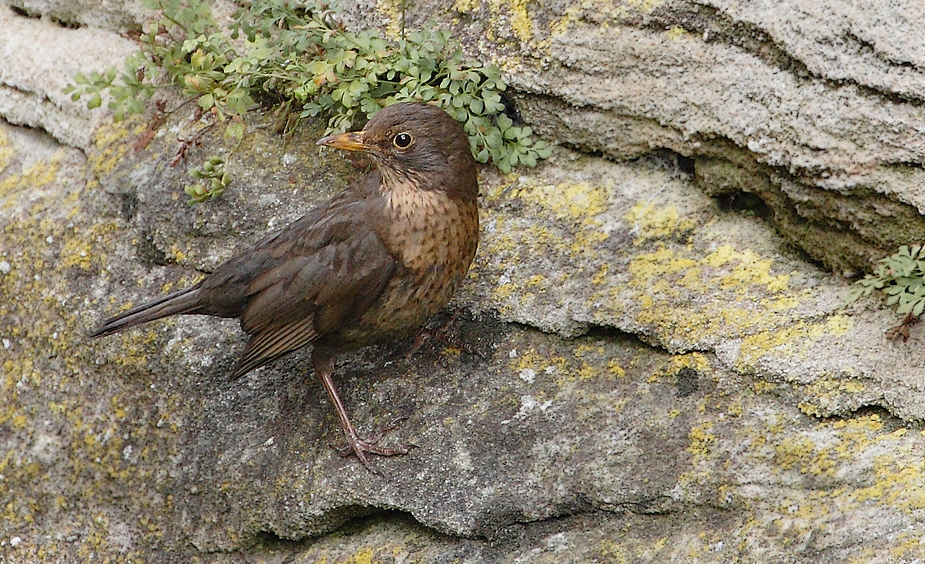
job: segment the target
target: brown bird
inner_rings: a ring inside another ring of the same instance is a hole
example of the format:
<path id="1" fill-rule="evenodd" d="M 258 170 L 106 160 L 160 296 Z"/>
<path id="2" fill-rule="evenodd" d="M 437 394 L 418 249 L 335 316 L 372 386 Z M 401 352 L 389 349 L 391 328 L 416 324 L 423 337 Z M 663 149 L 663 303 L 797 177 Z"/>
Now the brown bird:
<path id="1" fill-rule="evenodd" d="M 408 453 L 408 447 L 386 448 L 357 435 L 331 377 L 337 353 L 409 335 L 447 304 L 467 272 L 478 243 L 477 176 L 467 137 L 456 121 L 439 108 L 419 103 L 400 103 L 377 112 L 362 131 L 327 136 L 316 144 L 369 154 L 378 168 L 341 194 L 311 210 L 305 216 L 224 263 L 197 285 L 131 309 L 109 320 L 90 334 L 93 338 L 116 333 L 136 325 L 175 314 L 198 314 L 240 319 L 241 328 L 251 337 L 233 379 L 309 344 L 313 346 L 312 363 L 338 413 L 349 444 L 363 464 L 371 470 L 366 453 L 388 456 Z"/>

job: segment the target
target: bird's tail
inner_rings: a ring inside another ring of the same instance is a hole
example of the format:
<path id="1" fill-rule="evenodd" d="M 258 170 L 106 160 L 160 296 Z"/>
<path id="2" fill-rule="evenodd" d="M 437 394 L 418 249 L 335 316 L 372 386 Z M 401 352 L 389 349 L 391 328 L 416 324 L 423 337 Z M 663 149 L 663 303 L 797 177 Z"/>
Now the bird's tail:
<path id="1" fill-rule="evenodd" d="M 201 309 L 200 296 L 200 290 L 198 286 L 193 286 L 136 307 L 106 321 L 89 335 L 92 338 L 104 336 L 116 333 L 137 325 L 172 315 L 181 314 L 197 313 Z"/>

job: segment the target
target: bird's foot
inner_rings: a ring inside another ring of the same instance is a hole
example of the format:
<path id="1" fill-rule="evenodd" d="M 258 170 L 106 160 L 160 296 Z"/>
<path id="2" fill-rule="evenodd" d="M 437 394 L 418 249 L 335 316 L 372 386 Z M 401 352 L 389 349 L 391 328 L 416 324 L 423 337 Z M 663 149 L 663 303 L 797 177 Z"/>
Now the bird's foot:
<path id="1" fill-rule="evenodd" d="M 343 458 L 355 454 L 370 472 L 379 473 L 371 467 L 366 453 L 387 457 L 408 454 L 412 449 L 420 447 L 414 444 L 400 445 L 393 447 L 385 447 L 378 444 L 385 435 L 397 428 L 398 424 L 408 417 L 399 417 L 377 431 L 371 436 L 365 439 L 361 438 L 355 433 L 347 433 L 348 445 L 337 450 Z"/>

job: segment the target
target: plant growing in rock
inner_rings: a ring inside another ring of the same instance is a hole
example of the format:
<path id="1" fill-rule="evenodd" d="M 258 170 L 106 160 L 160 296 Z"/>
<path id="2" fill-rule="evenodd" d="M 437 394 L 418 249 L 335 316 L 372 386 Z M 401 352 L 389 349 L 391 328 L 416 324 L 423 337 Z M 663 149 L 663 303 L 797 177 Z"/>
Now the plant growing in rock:
<path id="1" fill-rule="evenodd" d="M 857 281 L 851 291 L 846 303 L 852 303 L 863 296 L 869 295 L 876 289 L 886 297 L 886 304 L 891 306 L 896 305 L 898 313 L 911 315 L 917 317 L 925 310 L 925 246 L 914 246 L 910 248 L 904 245 L 895 253 L 879 261 L 874 272 Z"/>
<path id="2" fill-rule="evenodd" d="M 184 192 L 190 197 L 188 204 L 201 203 L 209 199 L 218 197 L 222 195 L 230 182 L 230 174 L 226 172 L 224 159 L 216 156 L 211 156 L 201 166 L 191 170 L 190 175 L 199 181 L 186 187 Z"/>
<path id="3" fill-rule="evenodd" d="M 121 72 L 112 67 L 103 73 L 76 74 L 75 83 L 66 89 L 75 100 L 89 95 L 88 108 L 101 107 L 104 91 L 109 94 L 108 105 L 117 120 L 145 111 L 146 103 L 159 88 L 175 84 L 217 122 L 243 117 L 261 103 L 280 106 L 297 120 L 320 115 L 327 117 L 327 133 L 347 131 L 359 117 L 369 117 L 388 104 L 409 100 L 437 103 L 460 122 L 469 136 L 473 154 L 479 162 L 491 162 L 506 172 L 519 165 L 533 166 L 551 152 L 542 140 L 535 140 L 531 128 L 514 124 L 500 94 L 507 88 L 497 67 L 466 60 L 459 44 L 446 31 L 424 28 L 392 42 L 373 31 L 349 32 L 336 23 L 339 8 L 318 1 L 258 0 L 238 10 L 228 31 L 219 27 L 206 0 L 144 0 L 145 5 L 160 12 L 161 18 L 140 35 L 140 50 L 127 59 Z M 228 137 L 242 139 L 245 129 L 244 119 L 233 119 L 225 130 Z"/>

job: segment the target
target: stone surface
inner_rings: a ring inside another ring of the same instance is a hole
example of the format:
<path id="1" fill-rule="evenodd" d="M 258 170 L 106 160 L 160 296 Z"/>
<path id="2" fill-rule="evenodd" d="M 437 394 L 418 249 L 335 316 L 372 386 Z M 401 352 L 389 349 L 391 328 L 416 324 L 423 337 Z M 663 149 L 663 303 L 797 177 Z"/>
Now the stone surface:
<path id="1" fill-rule="evenodd" d="M 386 440 L 419 444 L 408 457 L 373 460 L 381 475 L 337 454 L 341 429 L 302 352 L 232 383 L 226 381 L 244 344 L 234 322 L 192 317 L 154 323 L 109 339 L 87 341 L 86 331 L 121 308 L 185 285 L 267 232 L 284 225 L 361 173 L 340 155 L 313 147 L 322 129 L 309 122 L 287 143 L 256 116 L 237 150 L 212 130 L 179 166 L 169 166 L 180 143 L 206 125 L 178 113 L 145 145 L 145 118 L 115 125 L 59 92 L 76 70 L 99 70 L 131 52 L 132 43 L 115 32 L 138 27 L 137 5 L 107 5 L 98 13 L 79 3 L 15 3 L 0 11 L 0 382 L 0 562 L 620 562 L 912 562 L 925 557 L 923 395 L 920 327 L 906 344 L 882 337 L 899 318 L 872 300 L 839 310 L 850 283 L 841 274 L 921 236 L 921 32 L 913 7 L 895 3 L 631 2 L 606 9 L 592 3 L 434 3 L 409 10 L 409 25 L 436 16 L 455 28 L 470 50 L 503 64 L 521 116 L 559 145 L 547 163 L 509 175 L 482 169 L 483 238 L 476 264 L 453 306 L 462 312 L 448 330 L 464 347 L 432 340 L 407 359 L 408 342 L 376 347 L 344 357 L 335 373 L 348 408 L 364 433 L 406 417 Z M 222 199 L 189 208 L 182 192 L 186 169 L 211 152 L 227 156 L 236 179 Z M 398 3 L 350 11 L 349 25 L 372 23 L 396 31 Z"/>
<path id="2" fill-rule="evenodd" d="M 0 12 L 0 25 L 5 31 L 0 37 L 0 114 L 9 123 L 41 129 L 63 144 L 85 150 L 89 148 L 94 130 L 110 118 L 102 112 L 92 112 L 82 104 L 73 103 L 63 89 L 70 83 L 77 72 L 102 71 L 111 66 L 119 65 L 135 48 L 131 42 L 110 31 L 94 28 L 69 29 L 49 18 L 27 17 L 18 14 L 4 5 Z"/>
<path id="3" fill-rule="evenodd" d="M 562 143 L 622 159 L 634 158 L 656 149 L 667 149 L 695 160 L 695 170 L 707 160 L 713 175 L 700 184 L 709 192 L 718 184 L 734 191 L 757 194 L 774 212 L 769 219 L 788 241 L 831 268 L 856 272 L 906 242 L 923 239 L 925 226 L 919 213 L 925 206 L 921 102 L 925 83 L 917 20 L 909 18 L 919 5 L 907 2 L 725 2 L 670 0 L 600 4 L 580 1 L 544 4 L 511 2 L 456 2 L 448 13 L 443 2 L 414 7 L 412 23 L 435 17 L 455 29 L 475 50 L 501 64 L 516 89 L 519 114 L 538 131 Z M 394 31 L 399 3 L 386 3 L 395 10 L 351 10 L 351 25 L 362 27 L 370 24 Z"/>

